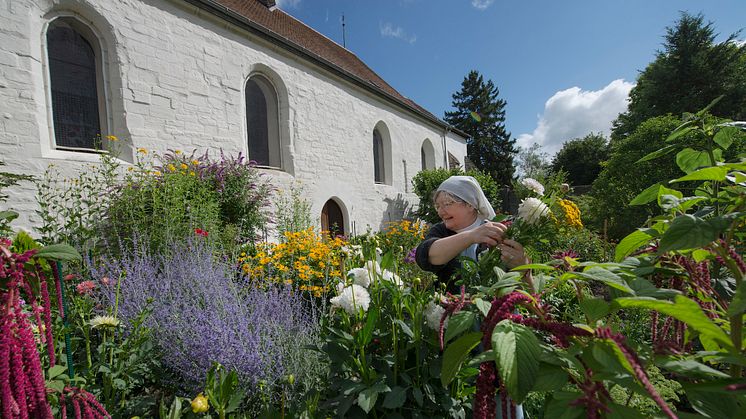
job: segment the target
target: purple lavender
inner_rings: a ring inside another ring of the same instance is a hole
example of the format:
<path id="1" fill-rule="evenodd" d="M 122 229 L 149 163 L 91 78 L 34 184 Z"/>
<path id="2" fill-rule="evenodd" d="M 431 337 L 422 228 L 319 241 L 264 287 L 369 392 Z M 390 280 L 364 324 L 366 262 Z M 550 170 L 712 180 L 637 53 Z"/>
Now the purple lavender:
<path id="1" fill-rule="evenodd" d="M 315 342 L 318 325 L 316 314 L 296 293 L 289 289 L 269 286 L 261 287 L 244 279 L 236 279 L 234 269 L 226 262 L 215 257 L 202 240 L 189 243 L 172 245 L 168 256 L 151 256 L 144 249 L 126 254 L 120 259 L 110 259 L 101 267 L 92 269 L 94 277 L 121 278 L 118 315 L 126 323 L 135 319 L 145 309 L 153 310 L 144 324 L 153 330 L 153 338 L 162 355 L 162 364 L 173 372 L 184 390 L 198 390 L 204 383 L 206 373 L 214 361 L 236 371 L 243 386 L 250 392 L 254 392 L 260 379 L 270 384 L 278 382 L 288 373 L 302 378 L 306 372 L 296 370 L 300 366 L 313 360 L 302 360 L 303 346 Z M 100 288 L 102 302 L 110 307 L 115 304 L 116 281 L 112 285 Z"/>

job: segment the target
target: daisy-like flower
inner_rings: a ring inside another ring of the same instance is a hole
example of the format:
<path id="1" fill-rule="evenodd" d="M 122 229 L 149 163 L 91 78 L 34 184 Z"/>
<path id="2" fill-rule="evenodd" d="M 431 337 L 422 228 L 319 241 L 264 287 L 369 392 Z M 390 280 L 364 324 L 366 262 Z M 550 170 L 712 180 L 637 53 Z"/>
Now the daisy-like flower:
<path id="1" fill-rule="evenodd" d="M 80 295 L 92 295 L 93 291 L 96 287 L 96 285 L 94 281 L 89 280 L 81 282 L 77 285 L 76 286 L 76 292 Z"/>
<path id="2" fill-rule="evenodd" d="M 424 309 L 424 313 L 427 325 L 434 330 L 440 330 L 440 323 L 442 316 L 445 312 L 445 309 L 441 306 L 431 301 Z M 448 323 L 448 319 L 446 319 L 445 324 L 446 328 Z"/>
<path id="3" fill-rule="evenodd" d="M 518 208 L 518 217 L 523 220 L 528 224 L 535 224 L 543 217 L 549 215 L 550 211 L 546 204 L 536 198 L 530 197 L 522 200 Z"/>
<path id="4" fill-rule="evenodd" d="M 521 182 L 522 185 L 528 189 L 536 193 L 543 197 L 545 188 L 541 183 L 536 180 L 532 178 L 524 178 Z"/>
<path id="5" fill-rule="evenodd" d="M 116 317 L 112 316 L 104 315 L 99 315 L 91 319 L 89 323 L 92 328 L 100 328 L 98 327 L 107 328 L 109 327 L 114 328 L 120 326 L 120 321 Z"/>
<path id="6" fill-rule="evenodd" d="M 343 289 L 340 295 L 331 298 L 330 302 L 333 306 L 343 308 L 349 315 L 356 315 L 360 308 L 365 312 L 367 312 L 370 302 L 370 296 L 367 290 L 361 286 L 354 284 Z"/>
<path id="7" fill-rule="evenodd" d="M 368 270 L 364 268 L 354 268 L 348 272 L 347 276 L 352 279 L 354 284 L 367 288 L 370 284 L 371 280 L 370 281 L 370 276 Z"/>

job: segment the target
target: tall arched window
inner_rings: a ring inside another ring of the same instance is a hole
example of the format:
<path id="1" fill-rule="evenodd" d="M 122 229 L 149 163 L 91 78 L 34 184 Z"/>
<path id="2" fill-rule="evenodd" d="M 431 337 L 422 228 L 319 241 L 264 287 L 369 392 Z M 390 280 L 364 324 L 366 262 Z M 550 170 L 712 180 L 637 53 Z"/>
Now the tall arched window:
<path id="1" fill-rule="evenodd" d="M 373 134 L 373 149 L 374 171 L 374 178 L 376 183 L 384 183 L 385 180 L 384 151 L 383 139 L 378 129 L 374 129 Z"/>
<path id="2" fill-rule="evenodd" d="M 105 131 L 106 113 L 101 52 L 99 41 L 91 29 L 78 20 L 70 17 L 60 17 L 50 23 L 46 35 L 53 124 L 54 128 L 54 143 L 56 148 L 89 151 L 101 148 L 101 133 Z"/>
<path id="3" fill-rule="evenodd" d="M 247 81 L 245 89 L 248 145 L 248 155 L 250 159 L 256 161 L 258 165 L 278 168 L 282 168 L 280 141 L 279 135 L 278 102 L 277 94 L 271 83 L 264 76 L 254 75 Z"/>
<path id="4" fill-rule="evenodd" d="M 434 148 L 431 141 L 429 139 L 425 139 L 421 147 L 421 170 L 430 170 L 435 168 L 435 155 Z"/>

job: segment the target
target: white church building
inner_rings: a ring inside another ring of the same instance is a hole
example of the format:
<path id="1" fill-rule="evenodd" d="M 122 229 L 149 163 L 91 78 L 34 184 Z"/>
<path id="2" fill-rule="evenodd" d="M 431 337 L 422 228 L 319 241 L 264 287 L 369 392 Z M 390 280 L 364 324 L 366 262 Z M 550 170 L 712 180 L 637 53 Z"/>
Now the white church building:
<path id="1" fill-rule="evenodd" d="M 0 0 L 0 159 L 6 163 L 0 170 L 40 176 L 52 162 L 68 174 L 99 160 L 93 139 L 114 135 L 124 144 L 123 164 L 132 163 L 134 150 L 142 148 L 164 152 L 168 149 L 224 151 L 234 155 L 241 152 L 256 162 L 279 189 L 299 181 L 321 226 L 342 225 L 344 233 L 381 229 L 387 221 L 398 219 L 419 200 L 412 192 L 411 180 L 419 170 L 465 163 L 466 136 L 396 91 L 352 53 L 279 9 L 272 0 Z M 28 182 L 12 189 L 6 206 L 22 214 L 13 226 L 26 228 L 35 223 L 35 187 Z"/>

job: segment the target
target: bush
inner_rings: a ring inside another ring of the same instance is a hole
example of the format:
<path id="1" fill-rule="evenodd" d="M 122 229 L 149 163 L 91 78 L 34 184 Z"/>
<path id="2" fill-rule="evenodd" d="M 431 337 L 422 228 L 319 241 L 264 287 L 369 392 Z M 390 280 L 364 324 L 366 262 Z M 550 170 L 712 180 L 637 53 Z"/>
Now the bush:
<path id="1" fill-rule="evenodd" d="M 293 397 L 316 385 L 325 364 L 304 346 L 318 343 L 318 313 L 296 293 L 284 287 L 258 287 L 243 280 L 235 280 L 235 267 L 213 257 L 212 250 L 204 242 L 171 243 L 168 256 L 154 256 L 145 249 L 128 252 L 121 257 L 108 259 L 101 267 L 92 269 L 94 277 L 120 278 L 120 296 L 117 303 L 115 285 L 100 288 L 104 306 L 118 305 L 119 315 L 128 325 L 147 307 L 152 313 L 144 324 L 153 330 L 153 339 L 162 356 L 162 365 L 172 373 L 173 384 L 182 391 L 197 392 L 204 383 L 207 372 L 214 361 L 238 373 L 241 386 L 249 396 L 256 396 L 259 383 L 270 393 L 284 382 L 287 375 L 294 374 L 296 384 L 286 396 Z"/>
<path id="2" fill-rule="evenodd" d="M 155 253 L 167 250 L 165 244 L 193 236 L 195 232 L 201 235 L 211 235 L 228 247 L 240 242 L 255 240 L 266 221 L 262 208 L 267 205 L 270 188 L 252 163 L 245 160 L 240 154 L 236 157 L 225 156 L 221 151 L 220 160 L 211 160 L 207 153 L 196 158 L 194 152 L 189 157 L 177 151 L 169 152 L 160 158 L 162 165 L 157 167 L 144 149 L 139 149 L 137 165 L 129 168 L 123 183 L 116 191 L 106 214 L 104 233 L 111 245 L 122 243 L 129 245 L 135 236 L 149 241 L 148 248 Z"/>
<path id="3" fill-rule="evenodd" d="M 473 176 L 480 185 L 487 198 L 495 209 L 501 208 L 501 202 L 498 193 L 498 186 L 490 176 L 477 170 L 470 170 L 465 173 L 457 168 L 451 169 L 439 168 L 437 169 L 420 171 L 413 177 L 414 192 L 420 198 L 419 207 L 415 214 L 420 218 L 432 224 L 439 222 L 439 218 L 433 204 L 433 193 L 441 183 L 451 176 L 458 175 L 464 175 Z"/>

